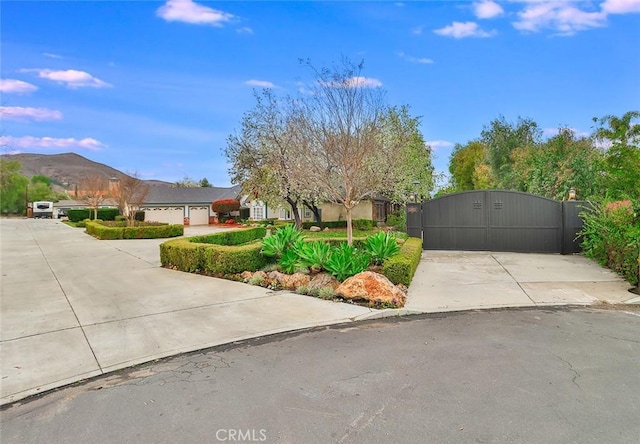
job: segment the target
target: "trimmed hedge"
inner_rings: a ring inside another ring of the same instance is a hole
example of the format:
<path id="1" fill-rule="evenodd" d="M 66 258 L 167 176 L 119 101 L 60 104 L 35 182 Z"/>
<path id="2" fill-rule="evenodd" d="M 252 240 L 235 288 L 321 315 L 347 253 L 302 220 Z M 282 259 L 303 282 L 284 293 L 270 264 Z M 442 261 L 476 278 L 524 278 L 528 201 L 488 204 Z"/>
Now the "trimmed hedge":
<path id="1" fill-rule="evenodd" d="M 77 222 L 82 221 L 86 219 L 94 219 L 94 209 L 69 209 L 67 212 L 67 216 L 71 222 Z M 100 208 L 97 212 L 97 219 L 110 221 L 115 220 L 115 217 L 119 215 L 119 210 L 116 208 Z"/>
<path id="2" fill-rule="evenodd" d="M 86 221 L 86 232 L 91 235 L 99 239 L 105 240 L 126 239 L 146 239 L 167 238 L 181 236 L 184 234 L 184 225 L 171 225 L 167 224 L 143 226 L 126 227 L 114 226 L 107 226 L 95 221 Z"/>
<path id="3" fill-rule="evenodd" d="M 411 282 L 421 258 L 422 252 L 422 240 L 418 238 L 409 237 L 401 247 L 398 253 L 384 261 L 382 269 L 382 274 L 386 276 L 393 284 L 402 284 L 408 287 Z"/>
<path id="4" fill-rule="evenodd" d="M 346 220 L 342 220 L 338 221 L 333 221 L 311 222 L 302 222 L 302 229 L 308 229 L 312 226 L 317 226 L 323 229 L 326 228 L 346 228 L 347 224 Z M 377 221 L 366 219 L 352 219 L 352 227 L 357 230 L 371 230 L 377 226 Z"/>
<path id="5" fill-rule="evenodd" d="M 257 240 L 253 243 L 239 246 L 231 246 L 208 243 L 196 243 L 188 239 L 178 239 L 161 243 L 160 248 L 160 258 L 162 266 L 170 266 L 185 272 L 202 272 L 223 275 L 248 271 L 256 271 L 262 268 L 267 264 L 267 260 L 261 253 L 262 243 Z"/>
<path id="6" fill-rule="evenodd" d="M 347 243 L 347 237 L 342 238 L 313 238 L 305 239 L 306 242 L 311 242 L 316 241 L 326 243 L 332 246 L 337 246 L 342 243 Z M 365 250 L 366 248 L 366 238 L 362 237 L 353 237 L 353 246 L 358 249 Z"/>
<path id="7" fill-rule="evenodd" d="M 255 227 L 253 228 L 216 233 L 210 235 L 190 237 L 189 241 L 193 243 L 201 243 L 221 245 L 230 246 L 244 244 L 255 240 L 264 238 L 266 234 L 266 228 L 262 227 Z"/>

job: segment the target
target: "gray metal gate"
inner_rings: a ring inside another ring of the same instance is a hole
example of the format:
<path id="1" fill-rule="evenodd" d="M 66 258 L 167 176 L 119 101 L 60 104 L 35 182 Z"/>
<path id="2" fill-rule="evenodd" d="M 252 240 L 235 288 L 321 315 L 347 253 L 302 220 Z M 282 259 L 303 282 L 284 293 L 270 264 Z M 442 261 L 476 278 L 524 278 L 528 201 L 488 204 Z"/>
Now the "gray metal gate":
<path id="1" fill-rule="evenodd" d="M 434 250 L 474 250 L 553 253 L 573 253 L 579 251 L 579 242 L 573 241 L 583 224 L 579 216 L 582 202 L 561 202 L 530 194 L 513 191 L 491 190 L 477 190 L 449 195 L 419 204 L 408 204 L 407 209 L 407 224 L 408 234 L 423 238 L 423 249 Z"/>

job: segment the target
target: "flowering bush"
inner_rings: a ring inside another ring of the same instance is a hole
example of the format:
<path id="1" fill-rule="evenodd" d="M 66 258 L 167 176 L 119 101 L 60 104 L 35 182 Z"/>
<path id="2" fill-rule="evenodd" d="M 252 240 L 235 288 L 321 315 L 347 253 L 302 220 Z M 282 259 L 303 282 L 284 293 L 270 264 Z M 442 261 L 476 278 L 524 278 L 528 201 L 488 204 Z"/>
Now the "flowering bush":
<path id="1" fill-rule="evenodd" d="M 237 222 L 233 219 L 227 219 L 224 223 L 224 224 L 231 225 L 236 223 Z"/>
<path id="2" fill-rule="evenodd" d="M 211 206 L 213 211 L 219 214 L 224 213 L 228 213 L 232 211 L 237 211 L 240 207 L 240 201 L 233 199 L 221 199 L 213 202 Z"/>

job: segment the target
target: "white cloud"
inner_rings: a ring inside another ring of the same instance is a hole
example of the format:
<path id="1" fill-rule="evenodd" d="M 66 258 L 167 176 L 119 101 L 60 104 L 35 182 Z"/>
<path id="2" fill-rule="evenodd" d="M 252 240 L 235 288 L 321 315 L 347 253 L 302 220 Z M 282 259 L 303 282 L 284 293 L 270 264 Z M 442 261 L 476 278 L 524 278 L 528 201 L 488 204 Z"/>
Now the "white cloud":
<path id="1" fill-rule="evenodd" d="M 43 53 L 44 56 L 49 58 L 58 59 L 62 59 L 64 58 L 60 55 L 44 52 L 46 53 Z"/>
<path id="2" fill-rule="evenodd" d="M 236 29 L 236 31 L 239 34 L 253 34 L 253 29 L 249 27 L 243 27 Z"/>
<path id="3" fill-rule="evenodd" d="M 345 86 L 350 87 L 355 87 L 376 88 L 382 86 L 382 82 L 377 79 L 373 78 L 369 78 L 361 76 L 355 76 L 346 80 Z"/>
<path id="4" fill-rule="evenodd" d="M 37 72 L 39 77 L 57 82 L 65 85 L 69 88 L 74 89 L 84 87 L 103 88 L 113 86 L 83 71 L 73 70 L 61 70 L 39 69 L 24 69 L 20 72 Z"/>
<path id="5" fill-rule="evenodd" d="M 35 85 L 19 80 L 13 79 L 0 79 L 0 92 L 6 93 L 10 93 L 23 94 L 32 92 L 38 89 Z"/>
<path id="6" fill-rule="evenodd" d="M 169 0 L 155 12 L 157 15 L 167 21 L 175 21 L 188 23 L 192 24 L 203 25 L 221 26 L 226 22 L 232 21 L 235 17 L 231 14 L 205 6 L 195 3 L 191 0 Z"/>
<path id="7" fill-rule="evenodd" d="M 16 149 L 83 149 L 96 151 L 107 147 L 106 145 L 92 138 L 77 139 L 73 138 L 63 138 L 41 137 L 25 136 L 21 137 L 3 136 L 0 139 L 0 145 Z"/>
<path id="8" fill-rule="evenodd" d="M 246 85 L 253 86 L 261 88 L 273 88 L 276 86 L 272 82 L 261 80 L 252 79 L 245 82 L 244 82 Z"/>
<path id="9" fill-rule="evenodd" d="M 573 4 L 569 2 L 552 2 L 547 1 L 543 2 L 528 4 L 522 11 L 518 13 L 519 21 L 513 22 L 513 26 L 520 31 L 531 32 L 537 32 L 543 29 L 550 29 L 557 32 L 558 35 L 569 36 L 574 34 L 578 31 L 604 26 L 606 19 L 606 13 L 593 11 L 585 11 L 578 8 Z"/>
<path id="10" fill-rule="evenodd" d="M 640 0 L 607 0 L 601 4 L 602 11 L 608 14 L 617 14 L 636 13 L 640 13 Z"/>
<path id="11" fill-rule="evenodd" d="M 428 58 L 422 57 L 416 57 L 408 55 L 403 52 L 398 52 L 398 56 L 404 60 L 405 60 L 412 63 L 425 64 L 433 64 L 434 62 L 433 60 Z"/>
<path id="12" fill-rule="evenodd" d="M 491 0 L 484 0 L 484 1 L 473 3 L 474 12 L 477 18 L 482 19 L 487 19 L 491 18 L 496 17 L 503 14 L 504 12 L 503 8 L 497 3 Z"/>
<path id="13" fill-rule="evenodd" d="M 5 119 L 21 121 L 32 120 L 38 121 L 51 120 L 57 120 L 62 119 L 62 114 L 60 111 L 43 108 L 21 107 L 0 106 L 0 116 Z"/>
<path id="14" fill-rule="evenodd" d="M 473 22 L 457 22 L 453 21 L 452 25 L 446 26 L 440 29 L 434 30 L 434 33 L 444 36 L 456 38 L 456 39 L 470 37 L 485 38 L 490 37 L 496 34 L 496 30 L 487 32 L 479 28 L 477 23 Z"/>
<path id="15" fill-rule="evenodd" d="M 446 148 L 453 147 L 454 143 L 448 141 L 442 140 L 434 140 L 432 141 L 425 141 L 426 145 L 430 147 L 434 151 L 440 148 Z"/>

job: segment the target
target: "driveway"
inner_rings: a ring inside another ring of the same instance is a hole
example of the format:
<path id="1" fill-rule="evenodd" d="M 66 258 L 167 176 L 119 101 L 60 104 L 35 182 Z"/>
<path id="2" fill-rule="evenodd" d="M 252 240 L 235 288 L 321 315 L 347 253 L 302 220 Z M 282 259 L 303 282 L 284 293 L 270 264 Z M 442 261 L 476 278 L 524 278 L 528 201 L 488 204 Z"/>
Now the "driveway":
<path id="1" fill-rule="evenodd" d="M 3 443 L 51 443 L 66 442 L 117 443 L 138 442 L 161 443 L 227 443 L 231 442 L 380 444 L 397 443 L 596 443 L 637 444 L 640 433 L 640 384 L 640 317 L 635 313 L 587 309 L 528 309 L 434 314 L 370 321 L 273 336 L 169 358 L 65 388 L 40 399 L 14 405 L 0 412 Z"/>
<path id="2" fill-rule="evenodd" d="M 83 379 L 159 358 L 245 339 L 304 328 L 403 314 L 510 306 L 535 306 L 561 304 L 587 304 L 600 300 L 622 301 L 629 298 L 628 285 L 614 274 L 579 256 L 425 252 L 411 287 L 405 309 L 379 311 L 348 304 L 327 301 L 286 292 L 276 292 L 240 283 L 159 268 L 159 244 L 164 240 L 134 240 L 100 241 L 56 220 L 0 219 L 1 313 L 0 345 L 1 399 L 2 404 Z M 186 227 L 186 236 L 218 230 L 210 227 Z"/>

